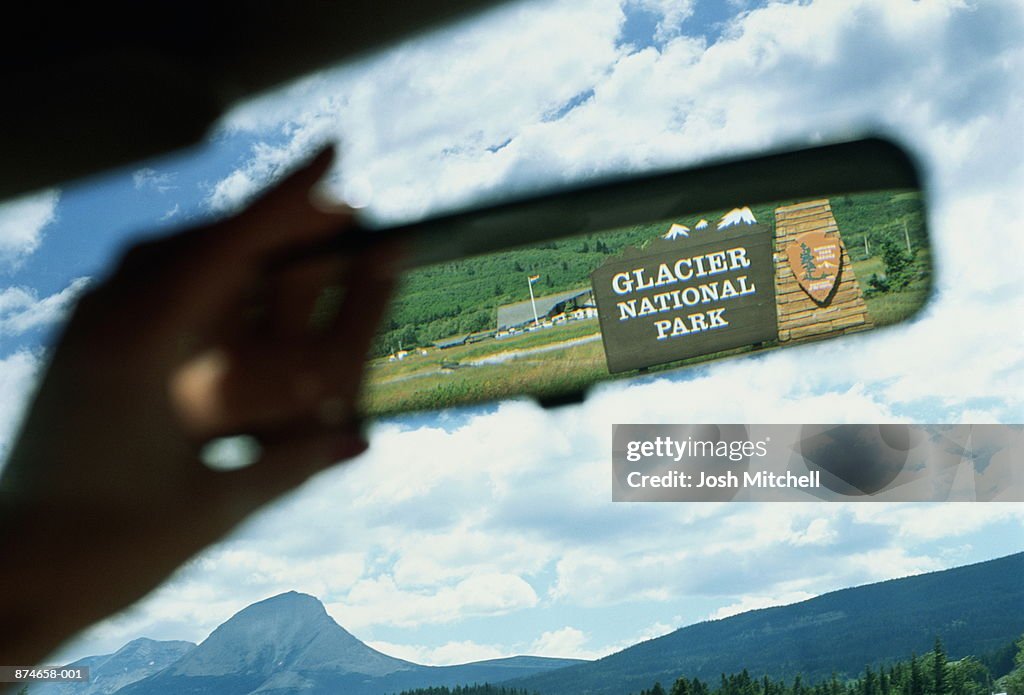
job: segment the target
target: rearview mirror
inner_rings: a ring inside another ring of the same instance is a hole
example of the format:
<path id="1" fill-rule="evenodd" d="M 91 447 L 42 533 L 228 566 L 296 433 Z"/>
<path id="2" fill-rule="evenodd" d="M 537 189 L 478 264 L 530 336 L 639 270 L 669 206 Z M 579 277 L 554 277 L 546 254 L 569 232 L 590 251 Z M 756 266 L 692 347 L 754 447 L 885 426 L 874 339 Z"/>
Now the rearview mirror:
<path id="1" fill-rule="evenodd" d="M 727 357 L 839 337 L 905 321 L 925 304 L 931 288 L 930 253 L 918 176 L 908 157 L 892 143 L 872 139 L 597 184 L 387 229 L 368 230 L 360 243 L 399 238 L 406 248 L 409 266 L 371 354 L 363 405 L 365 415 L 378 416 L 528 395 L 548 404 L 576 400 L 594 383 Z"/>

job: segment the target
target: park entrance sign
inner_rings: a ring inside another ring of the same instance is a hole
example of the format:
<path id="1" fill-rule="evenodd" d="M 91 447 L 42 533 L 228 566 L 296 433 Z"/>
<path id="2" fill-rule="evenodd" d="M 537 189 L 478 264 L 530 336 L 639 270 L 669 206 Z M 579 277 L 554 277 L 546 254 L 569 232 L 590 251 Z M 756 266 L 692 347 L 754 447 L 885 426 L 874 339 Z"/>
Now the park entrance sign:
<path id="1" fill-rule="evenodd" d="M 777 320 L 771 227 L 754 222 L 752 216 L 736 215 L 735 224 L 709 225 L 698 231 L 674 227 L 663 236 L 656 238 L 642 250 L 632 247 L 592 271 L 591 279 L 609 373 L 617 373 L 777 340 Z"/>

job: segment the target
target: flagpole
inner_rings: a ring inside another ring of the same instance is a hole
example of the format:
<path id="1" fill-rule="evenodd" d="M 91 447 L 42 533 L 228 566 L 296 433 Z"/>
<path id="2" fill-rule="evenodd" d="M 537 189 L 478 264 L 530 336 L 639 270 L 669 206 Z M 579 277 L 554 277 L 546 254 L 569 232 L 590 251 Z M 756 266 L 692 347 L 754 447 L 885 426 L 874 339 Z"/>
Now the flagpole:
<path id="1" fill-rule="evenodd" d="M 535 320 L 535 327 L 539 327 L 539 321 L 537 313 L 534 294 L 532 288 L 533 281 L 528 275 L 528 285 L 530 293 L 532 307 Z"/>

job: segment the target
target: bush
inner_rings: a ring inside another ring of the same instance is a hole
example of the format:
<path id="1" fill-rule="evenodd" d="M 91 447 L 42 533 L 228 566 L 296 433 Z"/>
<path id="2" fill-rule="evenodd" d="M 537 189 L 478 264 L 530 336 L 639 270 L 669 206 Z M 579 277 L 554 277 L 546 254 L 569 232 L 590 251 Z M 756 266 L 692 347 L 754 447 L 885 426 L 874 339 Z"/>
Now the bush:
<path id="1" fill-rule="evenodd" d="M 872 273 L 867 282 L 868 287 L 864 292 L 864 296 L 867 298 L 888 292 L 891 289 L 887 277 L 876 273 Z"/>
<path id="2" fill-rule="evenodd" d="M 880 291 L 898 291 L 904 289 L 917 275 L 914 263 L 914 255 L 906 250 L 902 244 L 891 237 L 887 237 L 882 242 L 882 258 L 885 269 L 885 279 L 889 289 Z"/>

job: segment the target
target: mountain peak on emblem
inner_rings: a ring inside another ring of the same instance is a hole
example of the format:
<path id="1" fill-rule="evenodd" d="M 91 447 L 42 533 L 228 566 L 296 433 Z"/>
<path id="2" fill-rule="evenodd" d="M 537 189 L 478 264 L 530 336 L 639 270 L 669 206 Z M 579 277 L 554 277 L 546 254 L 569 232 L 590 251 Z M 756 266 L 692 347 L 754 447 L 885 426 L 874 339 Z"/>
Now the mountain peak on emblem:
<path id="1" fill-rule="evenodd" d="M 717 225 L 719 230 L 732 226 L 740 224 L 756 224 L 757 220 L 748 206 L 744 206 L 740 208 L 734 208 L 724 215 Z"/>

